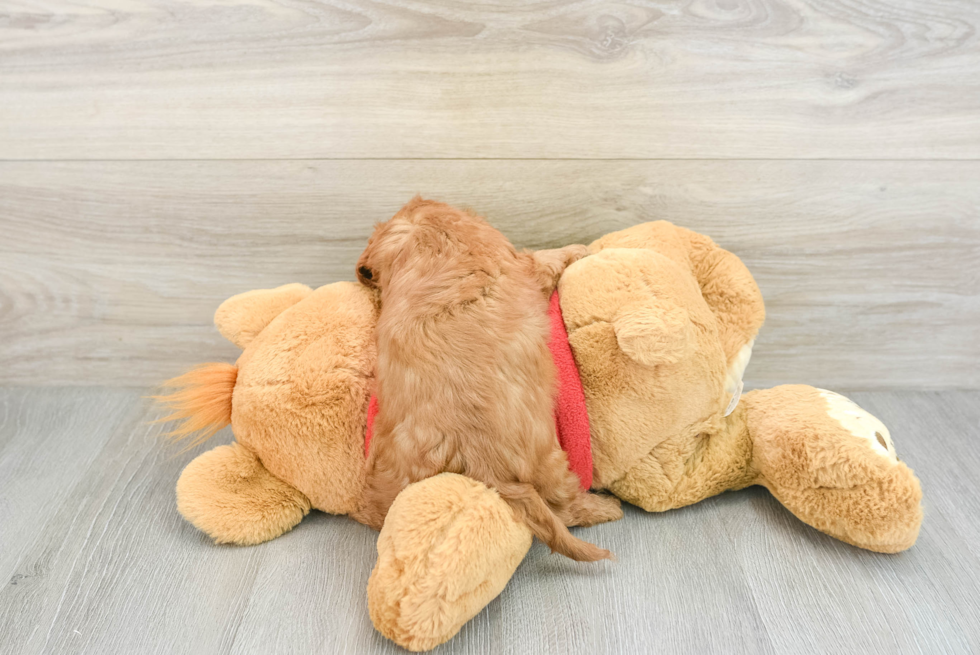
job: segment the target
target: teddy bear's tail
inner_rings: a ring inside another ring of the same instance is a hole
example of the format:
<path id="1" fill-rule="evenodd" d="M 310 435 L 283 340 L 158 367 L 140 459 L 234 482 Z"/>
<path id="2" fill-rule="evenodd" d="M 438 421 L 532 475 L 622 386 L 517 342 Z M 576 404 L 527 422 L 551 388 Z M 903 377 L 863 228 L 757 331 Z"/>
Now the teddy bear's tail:
<path id="1" fill-rule="evenodd" d="M 182 375 L 165 382 L 163 387 L 176 389 L 172 393 L 152 397 L 172 412 L 158 422 L 181 421 L 180 425 L 166 436 L 176 440 L 192 438 L 191 446 L 201 444 L 231 422 L 232 406 L 232 395 L 238 375 L 238 367 L 227 363 L 210 363 L 200 365 Z"/>
<path id="2" fill-rule="evenodd" d="M 542 498 L 533 485 L 526 483 L 498 483 L 496 487 L 501 496 L 518 514 L 528 526 L 533 534 L 550 547 L 553 551 L 577 561 L 597 561 L 603 559 L 613 559 L 612 552 L 573 536 L 568 529 Z"/>

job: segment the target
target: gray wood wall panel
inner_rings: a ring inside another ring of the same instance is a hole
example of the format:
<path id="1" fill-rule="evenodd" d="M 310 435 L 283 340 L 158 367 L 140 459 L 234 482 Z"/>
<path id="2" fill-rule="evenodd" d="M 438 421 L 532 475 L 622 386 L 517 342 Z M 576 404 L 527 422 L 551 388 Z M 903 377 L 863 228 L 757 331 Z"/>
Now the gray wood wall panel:
<path id="1" fill-rule="evenodd" d="M 900 456 L 915 469 L 923 483 L 925 518 L 917 545 L 902 555 L 881 555 L 850 547 L 802 524 L 760 487 L 731 493 L 679 510 L 653 515 L 628 506 L 623 521 L 578 531 L 584 537 L 613 549 L 618 561 L 587 566 L 559 558 L 537 542 L 504 592 L 435 655 L 481 653 L 805 653 L 974 653 L 980 650 L 980 538 L 980 454 L 973 445 L 980 420 L 980 392 L 859 392 L 851 397 L 889 425 Z M 375 559 L 375 532 L 348 519 L 314 512 L 293 531 L 272 542 L 249 548 L 213 545 L 176 513 L 173 487 L 181 468 L 202 449 L 182 453 L 159 438 L 166 426 L 147 423 L 158 415 L 137 392 L 91 389 L 0 390 L 0 482 L 3 486 L 0 606 L 0 651 L 14 655 L 73 652 L 162 654 L 287 652 L 403 653 L 374 630 L 367 614 L 365 586 Z M 43 433 L 45 450 L 77 454 L 77 458 L 36 455 L 47 471 L 39 476 L 23 463 L 34 455 L 29 446 Z M 203 447 L 208 449 L 231 438 L 226 430 Z"/>
<path id="2" fill-rule="evenodd" d="M 971 0 L 768 0 L 534 3 L 391 0 L 322 1 L 253 0 L 249 3 L 95 0 L 81 4 L 52 1 L 12 6 L 0 26 L 0 159 L 327 158 L 372 157 L 975 158 L 980 147 L 979 4 Z"/>
<path id="3" fill-rule="evenodd" d="M 416 191 L 478 209 L 521 246 L 540 247 L 582 241 L 647 220 L 666 219 L 708 234 L 745 260 L 766 297 L 769 314 L 746 377 L 756 386 L 799 381 L 838 389 L 980 387 L 980 169 L 980 162 L 714 161 L 397 161 L 79 162 L 0 162 L 0 384 L 151 385 L 201 361 L 235 359 L 237 350 L 218 336 L 211 323 L 214 308 L 225 298 L 242 291 L 297 281 L 315 286 L 352 277 L 354 264 L 375 222 L 387 218 Z"/>

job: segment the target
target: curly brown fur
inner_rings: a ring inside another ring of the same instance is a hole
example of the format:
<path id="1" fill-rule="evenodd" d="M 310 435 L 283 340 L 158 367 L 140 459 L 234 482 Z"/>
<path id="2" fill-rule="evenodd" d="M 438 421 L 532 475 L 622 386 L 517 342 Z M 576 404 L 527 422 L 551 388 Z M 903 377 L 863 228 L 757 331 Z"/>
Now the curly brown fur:
<path id="1" fill-rule="evenodd" d="M 380 290 L 381 308 L 377 329 L 379 415 L 376 419 L 363 501 L 354 517 L 378 529 L 396 495 L 409 484 L 443 472 L 461 473 L 495 488 L 540 539 L 557 552 L 583 562 L 612 557 L 610 552 L 573 537 L 565 526 L 600 522 L 621 517 L 618 500 L 582 491 L 556 439 L 553 414 L 555 386 L 554 367 L 548 347 L 547 299 L 564 267 L 588 253 L 582 245 L 552 251 L 518 252 L 501 233 L 481 218 L 440 203 L 417 198 L 376 229 L 358 263 L 358 277 L 364 283 Z"/>

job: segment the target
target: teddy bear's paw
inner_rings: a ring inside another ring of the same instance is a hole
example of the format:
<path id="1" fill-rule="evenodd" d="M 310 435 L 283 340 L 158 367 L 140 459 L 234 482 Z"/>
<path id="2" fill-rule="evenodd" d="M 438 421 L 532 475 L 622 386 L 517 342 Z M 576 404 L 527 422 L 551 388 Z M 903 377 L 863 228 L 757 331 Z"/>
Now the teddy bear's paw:
<path id="1" fill-rule="evenodd" d="M 753 464 L 759 474 L 758 482 L 768 487 L 773 494 L 800 519 L 822 531 L 853 545 L 880 552 L 897 552 L 910 547 L 916 540 L 922 520 L 921 487 L 912 470 L 896 457 L 890 434 L 879 420 L 843 396 L 803 385 L 790 385 L 754 392 L 746 396 L 748 425 L 754 441 Z"/>
<path id="2" fill-rule="evenodd" d="M 429 650 L 453 637 L 459 629 L 501 592 L 530 547 L 531 533 L 496 492 L 476 481 L 457 474 L 442 474 L 410 486 L 400 493 L 390 508 L 378 540 L 378 559 L 368 583 L 368 602 L 371 618 L 377 630 L 401 646 L 413 651 Z"/>
<path id="3" fill-rule="evenodd" d="M 177 504 L 179 512 L 190 522 L 217 542 L 241 545 L 253 545 L 273 539 L 295 527 L 310 510 L 310 501 L 299 491 L 270 473 L 253 453 L 237 443 L 218 447 L 195 458 L 183 471 L 177 483 Z"/>
<path id="4" fill-rule="evenodd" d="M 881 421 L 849 399 L 837 393 L 822 389 L 817 389 L 821 397 L 826 401 L 828 415 L 854 436 L 866 441 L 874 453 L 895 461 L 899 460 L 889 430 Z"/>

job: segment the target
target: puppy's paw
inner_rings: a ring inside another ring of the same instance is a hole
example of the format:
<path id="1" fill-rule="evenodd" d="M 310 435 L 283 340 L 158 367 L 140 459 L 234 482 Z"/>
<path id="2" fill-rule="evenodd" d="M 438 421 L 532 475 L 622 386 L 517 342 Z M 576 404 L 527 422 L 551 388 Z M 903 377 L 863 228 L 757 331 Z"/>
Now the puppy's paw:
<path id="1" fill-rule="evenodd" d="M 590 254 L 589 248 L 587 246 L 580 244 L 573 244 L 560 249 L 565 255 L 564 265 L 566 267 Z"/>

